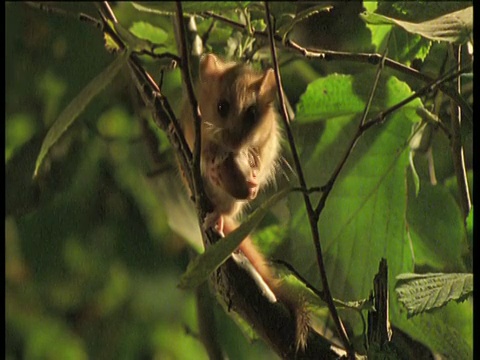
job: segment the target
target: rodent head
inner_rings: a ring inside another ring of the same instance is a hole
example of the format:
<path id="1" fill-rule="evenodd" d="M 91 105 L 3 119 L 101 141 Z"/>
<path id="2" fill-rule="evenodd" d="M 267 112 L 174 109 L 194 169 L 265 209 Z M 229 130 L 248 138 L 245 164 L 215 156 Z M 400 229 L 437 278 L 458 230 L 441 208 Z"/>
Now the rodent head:
<path id="1" fill-rule="evenodd" d="M 200 78 L 198 90 L 199 104 L 204 124 L 203 131 L 204 136 L 208 136 L 209 140 L 215 142 L 231 151 L 235 152 L 247 143 L 256 142 L 255 136 L 259 136 L 260 131 L 255 131 L 265 127 L 268 132 L 268 121 L 274 121 L 274 112 L 272 104 L 275 98 L 276 84 L 273 70 L 269 69 L 264 73 L 257 72 L 247 65 L 225 62 L 210 53 L 202 58 L 200 64 Z"/>

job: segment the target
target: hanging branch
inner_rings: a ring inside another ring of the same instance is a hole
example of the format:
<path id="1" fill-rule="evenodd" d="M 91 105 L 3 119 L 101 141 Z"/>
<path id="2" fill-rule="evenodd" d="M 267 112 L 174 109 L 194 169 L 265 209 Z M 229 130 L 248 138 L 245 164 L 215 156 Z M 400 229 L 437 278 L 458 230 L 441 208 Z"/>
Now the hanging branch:
<path id="1" fill-rule="evenodd" d="M 344 326 L 338 314 L 331 294 L 322 253 L 320 239 L 320 235 L 318 229 L 318 220 L 307 192 L 303 192 L 303 197 L 312 234 L 312 238 L 314 243 L 322 286 L 323 293 L 329 310 L 343 345 L 350 359 L 355 357 L 353 347 L 349 340 Z M 288 140 L 292 154 L 300 185 L 303 189 L 307 189 L 306 183 L 291 129 L 288 113 L 285 102 L 278 63 L 274 38 L 274 30 L 271 23 L 270 12 L 268 2 L 264 2 L 265 8 L 266 20 L 270 42 L 270 46 L 277 86 L 279 99 L 282 112 L 282 117 L 287 135 Z"/>

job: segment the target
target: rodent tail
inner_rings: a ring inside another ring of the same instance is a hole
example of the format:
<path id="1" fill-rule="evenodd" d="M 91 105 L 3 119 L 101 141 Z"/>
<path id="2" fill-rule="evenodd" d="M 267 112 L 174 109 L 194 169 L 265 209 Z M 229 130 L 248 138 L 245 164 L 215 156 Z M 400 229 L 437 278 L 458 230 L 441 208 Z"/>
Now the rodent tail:
<path id="1" fill-rule="evenodd" d="M 245 269 L 254 280 L 267 298 L 272 302 L 280 301 L 290 310 L 295 317 L 296 321 L 296 349 L 305 348 L 310 325 L 309 313 L 307 310 L 307 305 L 305 299 L 297 294 L 295 290 L 288 287 L 288 285 L 275 275 L 275 271 L 271 266 L 266 258 L 261 253 L 253 243 L 251 237 L 247 236 L 242 242 L 239 247 L 240 252 L 247 258 L 250 264 L 248 264 L 233 255 L 236 262 Z M 224 217 L 223 230 L 226 235 L 236 229 L 238 225 L 232 218 Z M 253 271 L 248 267 L 254 267 Z M 264 286 L 268 286 L 266 290 Z"/>

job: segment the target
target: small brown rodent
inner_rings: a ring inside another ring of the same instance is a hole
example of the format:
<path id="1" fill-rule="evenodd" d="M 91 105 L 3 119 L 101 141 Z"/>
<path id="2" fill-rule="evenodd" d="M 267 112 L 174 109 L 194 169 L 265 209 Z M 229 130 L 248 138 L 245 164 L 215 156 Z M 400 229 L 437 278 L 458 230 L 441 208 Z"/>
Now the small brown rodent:
<path id="1" fill-rule="evenodd" d="M 260 190 L 273 179 L 280 148 L 280 134 L 274 107 L 276 84 L 273 71 L 269 70 L 263 73 L 255 71 L 249 66 L 232 62 L 224 62 L 214 55 L 208 54 L 201 58 L 199 80 L 195 89 L 202 119 L 201 130 L 201 171 L 206 191 L 214 206 L 216 216 L 228 216 L 234 218 L 248 201 L 254 199 Z M 190 148 L 194 148 L 194 122 L 190 103 L 185 101 L 181 116 L 181 125 L 187 142 Z"/>
<path id="2" fill-rule="evenodd" d="M 214 207 L 214 212 L 206 217 L 204 224 L 205 229 L 214 225 L 219 233 L 227 235 L 239 227 L 235 219 L 244 205 L 256 197 L 259 191 L 274 179 L 280 151 L 280 134 L 274 102 L 277 88 L 273 70 L 257 72 L 247 65 L 221 61 L 216 55 L 209 54 L 200 59 L 200 73 L 196 88 L 196 95 L 202 120 L 201 127 L 201 172 L 205 190 Z M 298 323 L 297 327 L 297 347 L 305 345 L 306 333 L 298 333 L 304 322 L 304 303 L 277 277 L 267 261 L 247 236 L 232 256 L 237 263 L 245 269 L 256 282 L 264 295 L 272 302 L 280 300 L 294 313 Z M 185 100 L 181 116 L 181 126 L 190 149 L 194 149 L 195 129 L 192 107 L 189 101 Z M 248 262 L 243 261 L 243 257 L 247 258 Z"/>

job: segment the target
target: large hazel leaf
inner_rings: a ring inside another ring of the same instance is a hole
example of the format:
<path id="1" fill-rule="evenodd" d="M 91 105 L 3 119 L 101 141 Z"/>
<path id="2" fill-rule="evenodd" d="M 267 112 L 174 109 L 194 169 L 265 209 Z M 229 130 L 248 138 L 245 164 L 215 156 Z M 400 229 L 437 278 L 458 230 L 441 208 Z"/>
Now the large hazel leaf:
<path id="1" fill-rule="evenodd" d="M 405 232 L 406 192 L 405 170 L 408 165 L 408 141 L 413 123 L 421 121 L 415 110 L 423 105 L 417 99 L 389 116 L 384 124 L 367 131 L 360 139 L 344 167 L 331 192 L 319 222 L 320 235 L 334 297 L 346 300 L 368 297 L 373 278 L 377 271 L 377 265 L 382 257 L 387 258 L 392 282 L 395 275 L 412 269 L 413 261 Z M 353 135 L 368 98 L 374 77 L 373 70 L 357 75 L 330 75 L 311 84 L 297 106 L 297 121 L 315 122 L 324 126 L 322 131 L 311 135 L 316 144 L 312 153 L 301 153 L 309 186 L 323 186 L 343 155 Z M 303 205 L 291 195 L 292 224 L 291 237 L 295 236 L 296 249 L 294 262 L 302 272 L 318 279 L 317 268 L 312 252 L 311 236 Z M 401 101 L 413 93 L 408 86 L 394 77 L 381 78 L 371 107 L 372 115 Z M 308 145 L 302 142 L 301 150 Z"/>
<path id="2" fill-rule="evenodd" d="M 396 276 L 402 273 L 413 272 L 414 258 L 406 229 L 407 199 L 407 168 L 412 124 L 422 120 L 416 111 L 423 106 L 418 98 L 387 117 L 384 123 L 368 130 L 358 141 L 335 183 L 319 220 L 319 233 L 330 287 L 334 297 L 345 301 L 367 297 L 372 287 L 372 280 L 377 270 L 377 265 L 382 257 L 387 259 L 389 267 L 389 290 L 393 295 Z M 374 76 L 373 71 L 355 75 L 330 75 L 309 88 L 297 107 L 297 117 L 304 121 L 296 123 L 298 136 L 304 136 L 297 142 L 309 187 L 324 185 L 341 159 L 354 134 L 363 110 L 361 102 L 366 103 Z M 390 305 L 392 323 L 407 333 L 443 354 L 470 354 L 468 342 L 458 340 L 468 317 L 463 317 L 461 323 L 451 321 L 449 317 L 443 317 L 443 310 L 433 318 L 417 317 L 407 320 L 398 302 L 391 300 Z M 320 283 L 307 216 L 301 198 L 292 194 L 289 198 L 292 219 L 290 233 L 292 249 L 290 263 L 314 285 Z M 403 82 L 394 77 L 381 77 L 379 86 L 372 101 L 373 117 L 377 110 L 385 110 L 413 94 L 412 90 Z M 342 318 L 357 332 L 362 332 L 362 323 L 353 315 L 342 312 Z M 332 101 L 342 107 L 337 110 L 321 98 L 333 93 Z M 447 344 L 436 340 L 451 336 L 456 340 Z M 435 323 L 436 334 L 429 334 L 431 323 Z"/>

